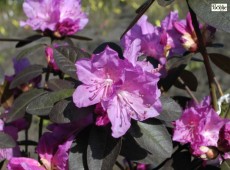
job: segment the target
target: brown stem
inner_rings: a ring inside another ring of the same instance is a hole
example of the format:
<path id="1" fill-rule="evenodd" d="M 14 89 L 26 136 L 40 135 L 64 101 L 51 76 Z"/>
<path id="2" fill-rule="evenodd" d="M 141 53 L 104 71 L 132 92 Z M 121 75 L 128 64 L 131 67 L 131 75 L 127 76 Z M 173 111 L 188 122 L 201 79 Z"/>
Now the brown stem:
<path id="1" fill-rule="evenodd" d="M 199 103 L 197 99 L 194 95 L 190 89 L 185 83 L 181 77 L 178 77 L 178 81 L 182 84 L 187 92 L 190 96 L 195 102 L 197 105 Z"/>
<path id="2" fill-rule="evenodd" d="M 188 0 L 187 0 L 187 4 L 191 15 L 192 21 L 193 26 L 197 37 L 198 39 L 198 45 L 199 51 L 202 55 L 204 60 L 204 63 L 206 70 L 208 78 L 210 91 L 212 102 L 213 107 L 216 111 L 217 109 L 217 103 L 216 92 L 216 88 L 214 78 L 215 76 L 212 70 L 209 59 L 208 55 L 203 38 L 200 30 L 198 21 L 196 15 L 189 5 Z"/>

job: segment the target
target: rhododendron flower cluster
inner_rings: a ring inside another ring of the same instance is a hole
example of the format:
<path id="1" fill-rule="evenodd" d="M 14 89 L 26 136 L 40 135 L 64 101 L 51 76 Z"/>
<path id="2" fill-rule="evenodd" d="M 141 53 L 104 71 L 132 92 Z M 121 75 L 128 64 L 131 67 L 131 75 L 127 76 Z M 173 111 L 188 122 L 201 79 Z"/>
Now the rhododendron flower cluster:
<path id="1" fill-rule="evenodd" d="M 160 27 L 155 26 L 147 21 L 148 17 L 144 14 L 139 20 L 126 34 L 122 39 L 121 42 L 122 45 L 125 49 L 129 47 L 129 45 L 135 41 L 136 46 L 140 46 L 139 53 L 143 55 L 152 57 L 159 61 L 160 64 L 164 65 L 166 62 L 166 57 L 169 57 L 177 55 L 183 55 L 184 51 L 197 52 L 198 48 L 197 37 L 193 27 L 190 13 L 187 14 L 186 20 L 179 20 L 178 13 L 177 11 L 173 12 L 170 12 L 168 16 L 163 19 Z M 201 26 L 206 37 L 206 42 L 211 44 L 215 31 L 215 29 L 209 26 L 207 28 Z"/>
<path id="2" fill-rule="evenodd" d="M 175 122 L 174 134 L 173 135 L 173 140 L 185 144 L 189 143 L 190 145 L 192 154 L 193 154 L 204 159 L 212 158 L 211 159 L 215 158 L 218 154 L 218 150 L 222 152 L 222 153 L 226 152 L 230 151 L 229 138 L 230 131 L 229 124 L 229 120 L 224 119 L 220 117 L 214 110 L 210 104 L 210 98 L 206 97 L 200 104 L 196 104 L 192 103 L 184 110 L 183 114 L 180 119 Z M 208 157 L 210 153 L 207 152 L 209 151 L 216 152 L 213 156 L 213 152 L 210 157 Z M 228 155 L 227 153 L 224 154 Z"/>
<path id="3" fill-rule="evenodd" d="M 131 118 L 140 121 L 142 121 L 148 118 L 158 116 L 161 109 L 161 105 L 159 99 L 160 95 L 160 91 L 157 86 L 157 83 L 159 79 L 157 75 L 153 73 L 146 72 L 143 68 L 138 65 L 135 66 L 127 60 L 123 60 L 119 58 L 117 52 L 107 46 L 103 52 L 93 55 L 91 59 L 83 59 L 76 62 L 77 72 L 78 78 L 83 84 L 77 87 L 77 88 L 73 95 L 73 99 L 77 107 L 85 107 L 100 103 L 103 109 L 102 114 L 103 118 L 98 119 L 100 122 L 96 123 L 102 126 L 102 122 L 107 123 L 105 112 L 106 110 L 108 118 L 112 125 L 112 137 L 119 137 L 124 135 L 131 125 Z"/>
<path id="4" fill-rule="evenodd" d="M 61 36 L 70 35 L 74 34 L 80 30 L 82 30 L 88 22 L 88 19 L 86 14 L 82 11 L 81 6 L 81 1 L 79 0 L 26 0 L 23 4 L 23 9 L 28 18 L 25 22 L 21 22 L 21 26 L 24 26 L 29 25 L 34 30 L 48 31 L 56 32 L 56 34 L 60 34 Z"/>

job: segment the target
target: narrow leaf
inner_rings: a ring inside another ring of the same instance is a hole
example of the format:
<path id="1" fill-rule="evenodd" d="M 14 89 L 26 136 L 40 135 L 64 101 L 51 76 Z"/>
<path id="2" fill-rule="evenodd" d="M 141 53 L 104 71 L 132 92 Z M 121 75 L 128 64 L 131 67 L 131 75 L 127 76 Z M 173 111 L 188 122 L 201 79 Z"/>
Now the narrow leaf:
<path id="1" fill-rule="evenodd" d="M 216 53 L 212 53 L 210 54 L 209 55 L 209 56 L 212 62 L 218 67 L 227 73 L 230 74 L 230 66 L 229 68 L 230 64 L 230 58 L 224 55 Z"/>
<path id="2" fill-rule="evenodd" d="M 13 80 L 10 85 L 10 89 L 12 89 L 16 87 L 25 83 L 27 83 L 34 78 L 35 78 L 42 74 L 43 72 L 43 66 L 41 65 L 31 65 L 27 67 L 17 75 L 16 76 Z"/>
<path id="3" fill-rule="evenodd" d="M 26 111 L 31 114 L 36 115 L 48 115 L 53 107 L 53 105 L 57 102 L 61 100 L 72 96 L 74 89 L 62 89 L 62 90 L 54 92 L 47 93 L 35 99 L 27 106 Z"/>
<path id="4" fill-rule="evenodd" d="M 11 122 L 18 119 L 23 117 L 25 113 L 26 109 L 26 106 L 32 101 L 41 95 L 47 92 L 43 91 L 45 90 L 39 89 L 33 89 L 20 95 L 15 101 L 12 107 L 7 115 L 7 119 L 6 122 Z"/>
<path id="5" fill-rule="evenodd" d="M 221 165 L 220 169 L 223 170 L 229 170 L 230 168 L 230 159 L 228 159 L 224 161 Z"/>
<path id="6" fill-rule="evenodd" d="M 68 37 L 80 40 L 91 41 L 92 39 L 88 37 L 76 35 L 69 35 Z"/>
<path id="7" fill-rule="evenodd" d="M 20 41 L 16 44 L 16 48 L 22 47 L 32 42 L 42 38 L 43 37 L 45 36 L 41 35 L 33 35 L 31 36 L 30 36 L 26 38 L 22 41 Z"/>
<path id="8" fill-rule="evenodd" d="M 13 138 L 9 135 L 3 132 L 0 132 L 0 147 L 1 149 L 6 148 L 12 148 L 16 146 L 16 143 Z"/>

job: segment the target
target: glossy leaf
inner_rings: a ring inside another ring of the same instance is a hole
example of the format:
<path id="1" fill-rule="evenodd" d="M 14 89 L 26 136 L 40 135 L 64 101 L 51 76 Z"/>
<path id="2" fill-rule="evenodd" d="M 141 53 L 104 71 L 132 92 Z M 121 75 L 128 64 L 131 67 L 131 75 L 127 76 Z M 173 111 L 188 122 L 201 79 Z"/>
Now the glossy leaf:
<path id="1" fill-rule="evenodd" d="M 72 96 L 74 89 L 62 89 L 62 90 L 54 92 L 47 93 L 35 99 L 27 106 L 26 111 L 31 114 L 36 115 L 48 115 L 52 108 L 55 103 L 59 101 Z"/>
<path id="2" fill-rule="evenodd" d="M 187 86 L 190 90 L 195 91 L 197 90 L 198 85 L 198 81 L 194 74 L 192 72 L 185 70 L 183 70 L 183 71 L 180 75 L 179 77 L 182 79 L 183 83 L 178 80 L 178 79 L 174 82 L 174 86 L 176 86 L 176 87 L 181 89 L 185 89 L 185 86 Z"/>
<path id="3" fill-rule="evenodd" d="M 38 77 L 40 75 L 44 72 L 43 69 L 44 66 L 40 65 L 31 65 L 27 67 L 17 75 L 16 76 L 13 80 L 10 85 L 10 89 L 12 89 L 16 87 L 25 83 L 27 83 L 34 78 Z"/>
<path id="4" fill-rule="evenodd" d="M 227 73 L 230 74 L 230 66 L 229 68 L 230 64 L 230 57 L 228 57 L 224 55 L 216 53 L 213 53 L 209 54 L 209 56 L 212 62 L 218 67 Z"/>
<path id="5" fill-rule="evenodd" d="M 173 2 L 175 1 L 173 0 L 157 0 L 158 4 L 164 7 L 169 5 Z"/>
<path id="6" fill-rule="evenodd" d="M 179 119 L 182 113 L 182 110 L 179 104 L 174 101 L 174 100 L 169 97 L 165 96 L 162 95 L 160 98 L 162 105 L 162 111 L 159 116 L 156 117 L 156 118 L 161 120 L 170 122 Z"/>
<path id="7" fill-rule="evenodd" d="M 32 42 L 42 38 L 43 37 L 45 36 L 42 35 L 34 35 L 30 36 L 21 41 L 20 41 L 16 44 L 16 48 L 22 47 L 30 43 L 32 43 Z"/>
<path id="8" fill-rule="evenodd" d="M 89 107 L 77 108 L 73 102 L 71 101 L 66 100 L 62 100 L 58 102 L 57 102 L 54 106 L 50 112 L 49 116 L 51 121 L 55 123 L 65 123 L 76 122 L 81 120 L 88 116 L 88 115 L 93 113 L 94 109 L 94 107 Z"/>
<path id="9" fill-rule="evenodd" d="M 121 146 L 121 139 L 112 138 L 110 128 L 106 127 L 100 127 L 94 126 L 91 131 L 89 138 L 89 144 L 87 150 L 87 158 L 88 166 L 89 170 L 108 170 L 112 169 L 120 152 Z"/>
<path id="10" fill-rule="evenodd" d="M 220 3 L 229 4 L 229 0 L 192 0 L 188 0 L 190 6 L 197 15 L 206 23 L 216 28 L 230 33 L 230 13 L 227 11 L 212 11 L 212 5 Z M 229 10 L 228 8 L 227 10 Z"/>
<path id="11" fill-rule="evenodd" d="M 56 91 L 64 89 L 73 88 L 74 88 L 75 84 L 71 81 L 60 79 L 50 79 L 47 83 L 47 88 L 53 91 Z"/>
<path id="12" fill-rule="evenodd" d="M 29 91 L 22 94 L 15 100 L 13 105 L 8 114 L 7 113 L 7 117 L 6 122 L 11 122 L 18 119 L 23 117 L 25 113 L 26 109 L 26 106 L 32 101 L 41 95 L 47 92 L 43 91 L 45 90 L 39 89 L 33 89 Z"/>
<path id="13" fill-rule="evenodd" d="M 131 127 L 129 132 L 134 138 L 137 143 L 148 152 L 148 156 L 147 159 L 145 159 L 143 163 L 152 164 L 153 162 L 155 167 L 156 167 L 160 164 L 166 159 L 170 157 L 171 157 L 173 150 L 171 137 L 168 132 L 165 126 L 159 121 L 155 119 L 152 119 L 150 123 L 150 121 L 145 123 L 143 122 L 139 122 L 133 123 Z"/>
<path id="14" fill-rule="evenodd" d="M 16 59 L 18 59 L 18 60 L 22 58 L 27 56 L 32 53 L 36 50 L 40 48 L 45 46 L 45 44 L 36 44 L 28 48 L 24 49 L 21 51 L 16 55 Z"/>
<path id="15" fill-rule="evenodd" d="M 12 148 L 16 146 L 16 143 L 13 138 L 9 135 L 3 132 L 0 132 L 0 146 L 1 150 L 3 148 Z"/>
<path id="16" fill-rule="evenodd" d="M 56 63 L 62 72 L 66 74 L 75 79 L 77 79 L 76 71 L 75 62 L 72 61 L 62 53 L 56 49 L 54 49 L 54 58 Z"/>

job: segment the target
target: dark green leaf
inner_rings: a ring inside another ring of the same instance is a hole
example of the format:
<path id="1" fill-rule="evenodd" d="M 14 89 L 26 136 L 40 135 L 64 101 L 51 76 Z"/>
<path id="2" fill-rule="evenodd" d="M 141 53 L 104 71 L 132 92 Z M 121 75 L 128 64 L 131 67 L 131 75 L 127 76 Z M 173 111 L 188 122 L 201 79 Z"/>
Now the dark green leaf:
<path id="1" fill-rule="evenodd" d="M 230 159 L 226 160 L 221 164 L 221 170 L 229 170 L 230 168 Z"/>
<path id="2" fill-rule="evenodd" d="M 62 89 L 62 90 L 54 92 L 50 92 L 43 95 L 35 99 L 27 106 L 26 111 L 31 114 L 36 115 L 48 115 L 52 108 L 55 103 L 59 101 L 72 96 L 74 89 Z"/>
<path id="3" fill-rule="evenodd" d="M 191 60 L 192 56 L 192 54 L 189 54 L 185 56 L 178 56 L 172 57 L 168 59 L 166 67 L 168 71 L 168 72 L 167 76 L 163 79 L 161 79 L 159 83 L 163 88 L 166 91 L 168 91 L 173 84 L 177 79 L 185 68 L 190 60 Z"/>
<path id="4" fill-rule="evenodd" d="M 33 146 L 37 146 L 38 144 L 39 143 L 31 140 L 24 140 L 22 141 L 18 141 L 18 145 L 27 145 L 30 146 L 28 145 Z"/>
<path id="5" fill-rule="evenodd" d="M 176 119 L 180 118 L 181 114 L 182 114 L 182 110 L 178 103 L 177 103 L 172 99 L 170 97 L 164 96 L 162 95 L 160 98 L 162 105 L 162 111 L 159 116 L 156 117 L 156 118 L 161 120 L 170 122 L 173 121 L 178 120 Z"/>
<path id="6" fill-rule="evenodd" d="M 10 85 L 10 89 L 14 88 L 25 83 L 27 83 L 34 78 L 35 78 L 42 74 L 43 72 L 43 66 L 41 65 L 31 65 L 27 67 L 17 75 L 16 76 L 13 80 Z"/>
<path id="7" fill-rule="evenodd" d="M 122 39 L 125 34 L 136 24 L 141 17 L 148 9 L 153 3 L 155 0 L 148 0 L 143 4 L 136 10 L 137 14 L 137 15 L 132 21 L 122 35 L 120 39 Z"/>
<path id="8" fill-rule="evenodd" d="M 47 92 L 43 91 L 45 90 L 39 89 L 33 89 L 29 91 L 22 94 L 15 100 L 13 105 L 8 114 L 7 113 L 7 118 L 6 122 L 11 122 L 18 119 L 23 117 L 25 113 L 26 109 L 26 106 L 32 101 L 41 95 Z"/>
<path id="9" fill-rule="evenodd" d="M 54 106 L 50 112 L 49 116 L 51 121 L 57 123 L 63 123 L 76 122 L 81 120 L 88 116 L 88 115 L 93 113 L 94 109 L 94 107 L 89 107 L 77 108 L 73 102 L 71 101 L 63 100 L 58 102 L 54 105 Z"/>
<path id="10" fill-rule="evenodd" d="M 77 47 L 69 45 L 65 45 L 57 47 L 55 49 L 62 54 L 67 58 L 74 63 L 79 59 L 82 58 L 90 58 L 91 55 L 88 53 L 84 51 Z"/>
<path id="11" fill-rule="evenodd" d="M 62 72 L 66 74 L 75 79 L 77 79 L 77 77 L 75 63 L 68 58 L 56 49 L 54 47 L 53 51 L 54 49 L 54 58 L 56 63 Z"/>
<path id="12" fill-rule="evenodd" d="M 56 91 L 64 89 L 74 88 L 75 84 L 72 82 L 67 80 L 59 79 L 52 79 L 48 81 L 47 84 L 47 88 L 53 91 Z"/>
<path id="13" fill-rule="evenodd" d="M 82 130 L 77 136 L 75 143 L 74 141 L 70 149 L 68 163 L 69 161 L 69 170 L 88 170 L 87 164 L 87 160 L 86 156 L 87 150 L 88 141 L 89 133 L 90 128 L 85 128 L 87 129 Z"/>
<path id="14" fill-rule="evenodd" d="M 30 36 L 21 41 L 20 41 L 16 44 L 16 48 L 22 47 L 32 42 L 42 38 L 43 37 L 45 36 L 42 35 L 34 35 Z"/>
<path id="15" fill-rule="evenodd" d="M 12 148 L 16 146 L 16 143 L 13 138 L 9 135 L 3 132 L 0 132 L 0 147 L 1 149 L 6 148 Z"/>
<path id="16" fill-rule="evenodd" d="M 76 35 L 69 35 L 68 37 L 80 40 L 91 41 L 92 39 L 88 37 Z"/>
<path id="17" fill-rule="evenodd" d="M 169 5 L 175 0 L 157 0 L 158 4 L 164 7 Z"/>
<path id="18" fill-rule="evenodd" d="M 44 47 L 45 44 L 36 44 L 32 46 L 23 50 L 17 54 L 16 59 L 18 59 L 18 60 L 22 58 L 27 56 L 32 53 L 36 50 L 42 47 Z"/>
<path id="19" fill-rule="evenodd" d="M 222 3 L 230 5 L 229 4 L 229 0 L 188 0 L 190 6 L 193 10 L 203 21 L 212 26 L 216 28 L 230 33 L 230 13 L 226 11 L 212 11 L 212 5 L 214 4 L 218 4 Z"/>
<path id="20" fill-rule="evenodd" d="M 196 91 L 198 86 L 198 82 L 197 79 L 193 73 L 189 71 L 185 70 L 182 70 L 184 71 L 180 74 L 179 78 L 180 77 L 183 82 L 183 83 L 178 80 L 178 79 L 174 82 L 174 86 L 176 86 L 176 87 L 181 89 L 185 89 L 185 85 L 186 86 L 192 91 Z"/>
<path id="21" fill-rule="evenodd" d="M 113 42 L 105 42 L 101 44 L 92 52 L 95 54 L 97 54 L 103 52 L 108 45 L 111 49 L 112 49 L 117 52 L 119 57 L 122 59 L 124 59 L 123 54 L 123 52 L 120 46 L 117 44 Z"/>
<path id="22" fill-rule="evenodd" d="M 224 55 L 216 53 L 212 53 L 210 54 L 209 55 L 209 56 L 212 62 L 218 67 L 227 73 L 230 74 L 230 66 L 229 68 L 230 64 L 230 58 Z"/>
<path id="23" fill-rule="evenodd" d="M 137 143 L 148 152 L 148 156 L 144 161 L 143 163 L 152 164 L 152 162 L 156 168 L 159 164 L 160 164 L 166 159 L 170 157 L 171 157 L 173 150 L 171 137 L 168 132 L 165 126 L 159 121 L 155 119 L 152 119 L 150 125 L 150 122 L 146 123 L 142 122 L 138 122 L 133 124 L 132 125 L 129 132 L 134 138 Z"/>
<path id="24" fill-rule="evenodd" d="M 191 98 L 183 96 L 174 96 L 172 97 L 174 101 L 175 100 L 184 110 L 185 108 L 187 105 L 187 104 L 191 99 Z"/>
<path id="25" fill-rule="evenodd" d="M 110 128 L 100 127 L 94 126 L 91 131 L 89 138 L 89 144 L 87 150 L 87 158 L 88 166 L 89 170 L 108 170 L 112 169 L 120 152 L 121 146 L 121 139 L 116 139 L 111 136 L 111 133 Z"/>

